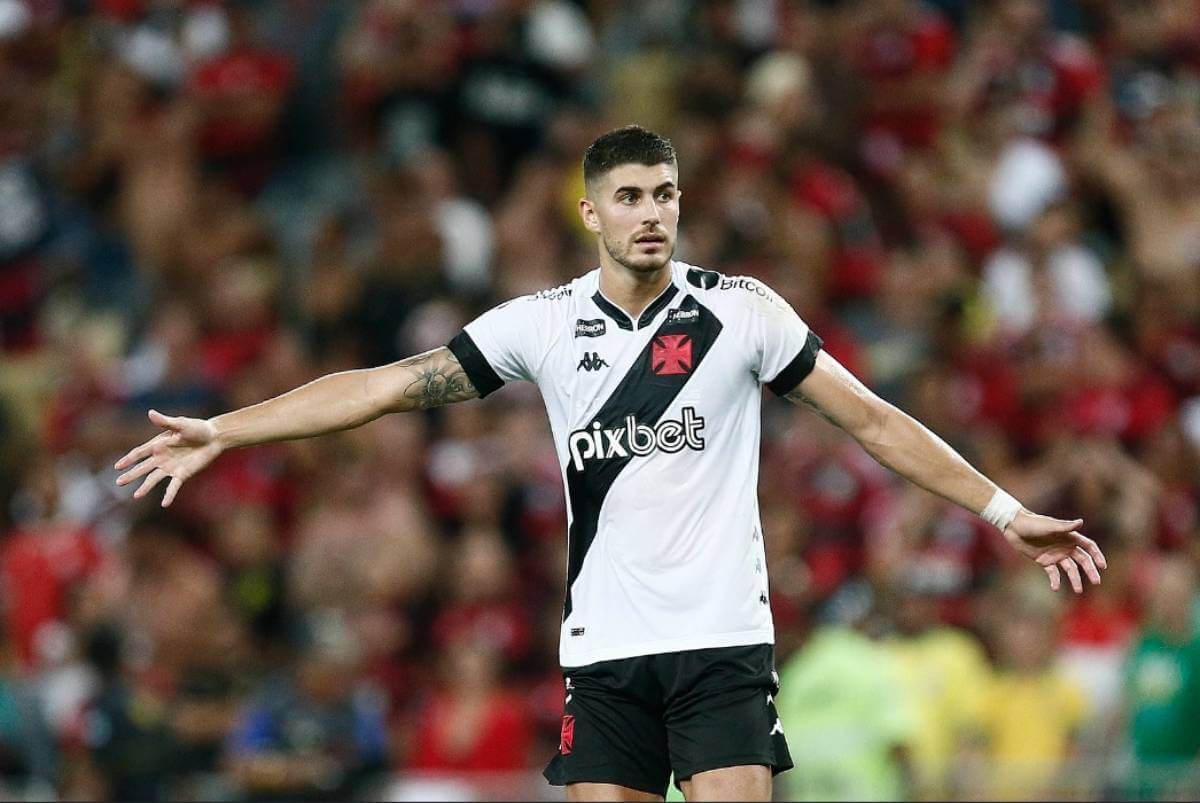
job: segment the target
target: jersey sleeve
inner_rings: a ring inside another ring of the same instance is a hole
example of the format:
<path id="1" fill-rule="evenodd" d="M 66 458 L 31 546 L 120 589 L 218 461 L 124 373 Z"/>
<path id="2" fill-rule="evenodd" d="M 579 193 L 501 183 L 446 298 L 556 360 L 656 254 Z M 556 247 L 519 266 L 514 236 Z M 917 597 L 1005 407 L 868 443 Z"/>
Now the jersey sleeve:
<path id="1" fill-rule="evenodd" d="M 532 296 L 524 296 L 498 305 L 467 324 L 448 344 L 482 399 L 508 382 L 520 380 L 536 381 L 536 373 L 546 350 L 545 339 L 552 330 L 545 303 Z"/>
<path id="2" fill-rule="evenodd" d="M 752 303 L 753 310 L 752 333 L 755 348 L 754 369 L 760 383 L 765 384 L 777 395 L 782 396 L 793 390 L 812 370 L 823 342 L 808 326 L 785 300 L 764 284 L 757 282 L 762 291 L 756 293 Z"/>

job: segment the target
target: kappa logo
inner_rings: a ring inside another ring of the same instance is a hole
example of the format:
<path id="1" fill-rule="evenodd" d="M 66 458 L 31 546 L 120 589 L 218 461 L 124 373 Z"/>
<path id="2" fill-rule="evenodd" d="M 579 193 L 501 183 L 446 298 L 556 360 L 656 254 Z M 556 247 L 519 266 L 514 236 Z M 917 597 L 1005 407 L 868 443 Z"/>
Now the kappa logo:
<path id="1" fill-rule="evenodd" d="M 577 371 L 582 370 L 590 372 L 599 370 L 610 365 L 596 352 L 585 352 L 583 357 L 577 367 Z"/>
<path id="2" fill-rule="evenodd" d="M 784 735 L 783 727 L 780 719 L 776 718 L 775 722 L 770 731 L 769 736 L 772 736 L 776 734 Z"/>
<path id="3" fill-rule="evenodd" d="M 557 300 L 562 298 L 571 296 L 573 292 L 573 288 L 568 283 L 554 288 L 540 290 L 533 295 L 534 299 L 547 300 Z"/>
<path id="4" fill-rule="evenodd" d="M 650 366 L 653 373 L 658 376 L 681 375 L 690 373 L 693 367 L 693 342 L 691 336 L 686 334 L 665 334 L 654 338 L 651 345 L 651 355 Z"/>
<path id="5" fill-rule="evenodd" d="M 604 319 L 577 319 L 575 326 L 575 337 L 596 337 L 603 336 L 606 332 L 606 323 Z"/>

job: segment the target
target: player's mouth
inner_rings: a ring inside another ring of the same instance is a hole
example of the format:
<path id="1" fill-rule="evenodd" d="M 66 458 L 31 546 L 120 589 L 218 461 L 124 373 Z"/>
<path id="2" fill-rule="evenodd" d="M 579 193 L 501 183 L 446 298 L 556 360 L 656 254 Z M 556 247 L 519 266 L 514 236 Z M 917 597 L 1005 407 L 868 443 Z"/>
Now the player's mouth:
<path id="1" fill-rule="evenodd" d="M 646 234 L 635 237 L 635 244 L 640 245 L 649 250 L 655 250 L 666 245 L 667 239 L 665 235 L 657 234 Z"/>

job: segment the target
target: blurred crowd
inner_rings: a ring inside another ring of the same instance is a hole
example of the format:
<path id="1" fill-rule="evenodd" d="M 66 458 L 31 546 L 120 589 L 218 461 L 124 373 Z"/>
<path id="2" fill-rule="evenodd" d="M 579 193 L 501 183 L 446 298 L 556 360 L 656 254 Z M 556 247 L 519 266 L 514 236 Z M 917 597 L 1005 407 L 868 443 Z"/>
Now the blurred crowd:
<path id="1" fill-rule="evenodd" d="M 893 477 L 824 420 L 771 398 L 764 403 L 761 496 L 782 679 L 779 707 L 798 768 L 779 780 L 780 798 L 1195 798 L 1200 788 L 1200 651 L 1196 618 L 1200 484 L 1200 3 L 1195 0 L 160 0 L 0 0 L 0 797 L 123 799 L 273 799 L 550 794 L 536 773 L 556 749 L 563 690 L 556 657 L 565 561 L 565 514 L 559 470 L 536 388 L 513 385 L 485 401 L 379 420 L 355 432 L 225 454 L 166 510 L 115 486 L 114 459 L 152 434 L 146 410 L 203 417 L 268 398 L 325 373 L 387 362 L 443 344 L 472 316 L 502 300 L 564 282 L 596 265 L 595 243 L 576 218 L 582 150 L 599 132 L 634 121 L 674 139 L 683 191 L 679 259 L 764 280 L 786 297 L 844 365 L 934 430 L 1033 510 L 1084 521 L 1111 568 L 1084 596 L 1049 593 L 1043 572 L 1012 554 L 988 524 Z"/>

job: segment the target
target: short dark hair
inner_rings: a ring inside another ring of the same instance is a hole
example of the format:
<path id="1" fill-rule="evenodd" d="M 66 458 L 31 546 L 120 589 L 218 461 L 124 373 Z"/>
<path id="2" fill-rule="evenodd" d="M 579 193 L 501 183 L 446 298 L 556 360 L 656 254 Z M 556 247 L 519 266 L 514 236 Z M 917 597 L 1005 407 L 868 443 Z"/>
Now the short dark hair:
<path id="1" fill-rule="evenodd" d="M 664 163 L 677 164 L 675 149 L 668 139 L 637 125 L 629 125 L 604 133 L 588 147 L 583 157 L 583 168 L 585 183 L 589 183 L 622 164 L 640 164 L 650 166 Z"/>

